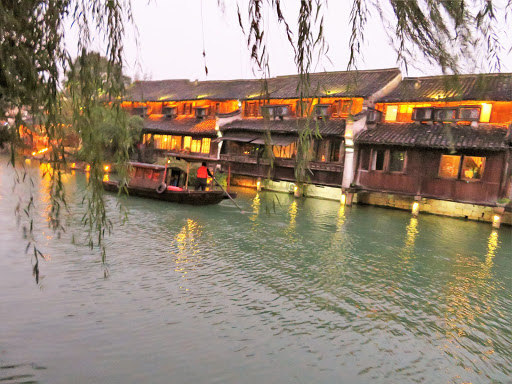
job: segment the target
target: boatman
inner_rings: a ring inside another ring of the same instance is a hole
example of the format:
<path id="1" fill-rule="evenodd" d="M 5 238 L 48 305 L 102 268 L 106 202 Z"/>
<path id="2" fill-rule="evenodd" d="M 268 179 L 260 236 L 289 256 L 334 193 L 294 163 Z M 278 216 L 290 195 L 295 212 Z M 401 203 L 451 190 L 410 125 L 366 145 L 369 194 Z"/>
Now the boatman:
<path id="1" fill-rule="evenodd" d="M 195 190 L 205 190 L 205 189 L 207 185 L 207 180 L 208 176 L 212 177 L 213 179 L 213 175 L 208 168 L 207 169 L 206 162 L 202 162 L 202 166 L 198 168 L 197 173 L 197 180 Z"/>

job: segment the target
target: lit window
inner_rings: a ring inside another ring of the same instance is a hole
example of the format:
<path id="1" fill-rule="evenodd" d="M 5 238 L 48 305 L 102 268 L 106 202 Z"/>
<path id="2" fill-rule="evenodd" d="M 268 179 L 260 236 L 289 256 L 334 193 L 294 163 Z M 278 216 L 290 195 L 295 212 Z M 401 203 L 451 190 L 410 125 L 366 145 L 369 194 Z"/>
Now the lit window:
<path id="1" fill-rule="evenodd" d="M 287 146 L 281 146 L 277 145 L 273 146 L 273 152 L 275 157 L 278 158 L 291 158 L 295 156 L 296 152 L 296 147 L 295 143 L 293 143 Z"/>
<path id="2" fill-rule="evenodd" d="M 457 178 L 460 166 L 461 156 L 447 155 L 442 155 L 441 158 L 439 172 L 439 177 L 446 178 Z"/>
<path id="3" fill-rule="evenodd" d="M 191 152 L 201 152 L 201 140 L 192 140 L 191 145 L 191 149 L 190 147 Z"/>
<path id="4" fill-rule="evenodd" d="M 396 105 L 388 105 L 386 108 L 385 122 L 386 121 L 396 121 L 397 117 L 398 110 L 398 106 Z"/>
<path id="5" fill-rule="evenodd" d="M 380 171 L 384 170 L 385 152 L 387 151 L 383 150 L 374 150 L 373 153 L 372 170 L 375 170 Z"/>
<path id="6" fill-rule="evenodd" d="M 392 172 L 402 172 L 404 171 L 405 159 L 405 152 L 403 151 L 390 151 L 389 167 L 389 171 Z"/>
<path id="7" fill-rule="evenodd" d="M 484 170 L 485 162 L 485 157 L 464 156 L 461 173 L 461 179 L 481 179 Z"/>
<path id="8" fill-rule="evenodd" d="M 174 150 L 180 150 L 181 148 L 182 141 L 182 137 L 180 136 L 172 136 L 171 143 L 171 149 Z"/>
<path id="9" fill-rule="evenodd" d="M 189 136 L 185 136 L 184 139 L 183 145 L 183 149 L 189 151 L 191 148 L 191 144 L 192 138 Z"/>
<path id="10" fill-rule="evenodd" d="M 480 117 L 480 122 L 485 122 L 483 123 L 490 122 L 490 118 L 492 109 L 492 104 L 488 104 L 484 103 L 483 102 Z"/>
<path id="11" fill-rule="evenodd" d="M 203 138 L 202 141 L 201 153 L 209 154 L 210 153 L 210 149 L 211 139 L 209 138 Z"/>

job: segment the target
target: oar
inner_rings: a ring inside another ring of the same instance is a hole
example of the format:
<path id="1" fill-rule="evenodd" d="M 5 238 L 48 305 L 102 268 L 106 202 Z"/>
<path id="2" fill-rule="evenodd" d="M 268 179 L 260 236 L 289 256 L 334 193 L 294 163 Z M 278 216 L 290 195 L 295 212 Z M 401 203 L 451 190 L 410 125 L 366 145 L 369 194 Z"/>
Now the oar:
<path id="1" fill-rule="evenodd" d="M 217 180 L 216 178 L 212 176 L 212 178 L 222 190 L 229 198 L 233 203 L 241 212 L 241 213 L 245 213 L 234 200 L 231 196 L 222 186 Z"/>

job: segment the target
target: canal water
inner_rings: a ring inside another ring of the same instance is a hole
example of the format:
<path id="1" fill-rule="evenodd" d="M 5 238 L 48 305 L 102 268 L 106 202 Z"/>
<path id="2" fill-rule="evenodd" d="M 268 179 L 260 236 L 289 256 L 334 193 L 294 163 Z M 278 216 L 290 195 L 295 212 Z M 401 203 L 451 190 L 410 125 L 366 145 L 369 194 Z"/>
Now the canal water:
<path id="1" fill-rule="evenodd" d="M 79 173 L 65 178 L 71 215 L 65 213 L 66 232 L 58 236 L 48 229 L 43 216 L 48 207 L 47 181 L 40 178 L 38 166 L 27 167 L 35 177 L 34 193 L 37 241 L 49 260 L 40 262 L 40 278 L 37 284 L 32 273 L 33 260 L 25 252 L 27 242 L 23 237 L 24 217 L 18 223 L 13 211 L 29 187 L 13 189 L 14 172 L 1 158 L 0 175 L 0 383 L 421 383 L 512 383 L 512 231 L 508 226 L 494 232 L 490 225 L 426 215 L 414 218 L 407 212 L 360 206 L 343 207 L 337 202 L 314 199 L 295 199 L 289 195 L 238 190 L 237 202 L 245 212 L 241 213 L 228 199 L 217 206 L 192 207 L 136 198 L 123 199 L 130 212 L 126 224 L 116 208 L 120 198 L 109 194 L 107 201 L 115 232 L 107 239 L 107 267 L 102 266 L 100 253 L 84 246 L 84 230 L 80 222 L 85 176 Z"/>

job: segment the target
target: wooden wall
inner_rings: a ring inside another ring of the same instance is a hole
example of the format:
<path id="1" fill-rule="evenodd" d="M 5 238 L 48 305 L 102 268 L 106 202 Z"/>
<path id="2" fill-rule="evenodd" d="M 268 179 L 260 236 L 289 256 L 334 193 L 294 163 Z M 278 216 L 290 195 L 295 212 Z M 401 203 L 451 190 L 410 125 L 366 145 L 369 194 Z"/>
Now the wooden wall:
<path id="1" fill-rule="evenodd" d="M 362 170 L 360 159 L 358 165 L 357 185 L 370 190 L 408 194 L 456 201 L 493 204 L 500 197 L 500 190 L 506 159 L 506 152 L 474 151 L 457 153 L 458 155 L 479 156 L 487 157 L 484 172 L 480 180 L 445 179 L 438 176 L 441 156 L 443 154 L 450 154 L 449 151 L 402 148 L 407 151 L 407 165 L 404 173 L 395 173 L 380 171 Z M 361 146 L 360 153 L 363 148 L 369 156 L 370 146 Z"/>

